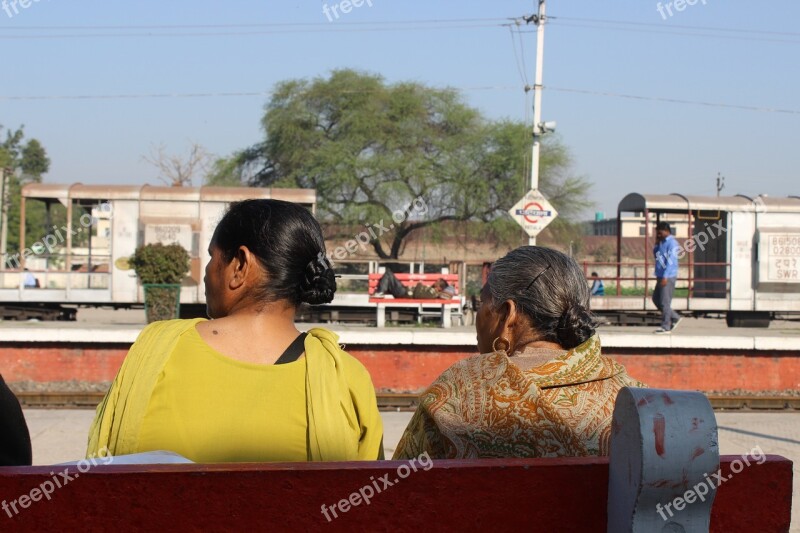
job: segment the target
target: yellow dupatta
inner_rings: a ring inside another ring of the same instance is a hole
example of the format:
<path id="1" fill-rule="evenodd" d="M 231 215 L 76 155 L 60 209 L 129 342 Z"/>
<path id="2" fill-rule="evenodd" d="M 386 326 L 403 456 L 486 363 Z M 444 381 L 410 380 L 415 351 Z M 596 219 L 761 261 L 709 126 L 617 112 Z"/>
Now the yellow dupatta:
<path id="1" fill-rule="evenodd" d="M 337 334 L 321 328 L 310 329 L 304 343 L 306 366 L 306 404 L 308 423 L 308 461 L 373 460 L 382 456 L 382 423 L 377 408 L 374 389 L 366 369 L 357 361 L 339 347 Z M 86 457 L 97 456 L 103 449 L 112 455 L 136 453 L 139 433 L 153 391 L 161 373 L 182 334 L 203 319 L 159 321 L 146 327 L 137 338 L 104 399 L 98 406 L 90 431 Z"/>

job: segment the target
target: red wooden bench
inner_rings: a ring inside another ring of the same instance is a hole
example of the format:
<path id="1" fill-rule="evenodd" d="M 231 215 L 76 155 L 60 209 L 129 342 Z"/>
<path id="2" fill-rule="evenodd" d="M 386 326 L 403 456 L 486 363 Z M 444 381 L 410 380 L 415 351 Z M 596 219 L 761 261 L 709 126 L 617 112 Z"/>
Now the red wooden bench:
<path id="1" fill-rule="evenodd" d="M 402 273 L 394 275 L 406 288 L 412 288 L 421 283 L 427 286 L 432 286 L 438 279 L 443 279 L 456 290 L 456 295 L 451 299 L 425 299 L 403 298 L 369 298 L 369 303 L 377 304 L 377 327 L 385 327 L 386 307 L 407 307 L 416 308 L 419 316 L 426 315 L 424 308 L 438 308 L 442 322 L 442 327 L 449 328 L 452 324 L 453 312 L 460 312 L 462 303 L 459 293 L 459 274 L 408 274 Z M 369 294 L 373 295 L 377 290 L 379 281 L 383 274 L 372 272 L 369 276 Z"/>
<path id="2" fill-rule="evenodd" d="M 607 526 L 609 458 L 468 460 L 433 461 L 433 468 L 410 470 L 405 461 L 342 463 L 96 466 L 81 474 L 74 465 L 67 470 L 71 480 L 63 486 L 65 467 L 0 468 L 0 503 L 6 502 L 12 516 L 0 508 L 0 531 L 166 531 L 177 527 L 183 531 L 312 531 L 329 527 L 343 531 L 503 530 L 507 531 L 606 532 Z M 785 532 L 789 530 L 792 489 L 792 462 L 782 457 L 769 454 L 762 464 L 753 463 L 718 488 L 711 515 L 711 532 Z M 45 496 L 32 490 L 53 481 L 54 474 L 63 485 Z M 722 476 L 727 477 L 739 456 L 722 456 L 720 462 Z M 17 513 L 9 505 L 15 500 Z M 361 493 L 369 497 L 368 505 Z"/>
<path id="3" fill-rule="evenodd" d="M 183 531 L 220 531 L 243 530 L 308 531 L 329 527 L 343 531 L 499 530 L 510 531 L 650 532 L 654 531 L 785 532 L 790 530 L 792 497 L 792 462 L 780 456 L 761 454 L 757 457 L 718 456 L 716 420 L 706 398 L 695 392 L 622 388 L 614 412 L 610 457 L 529 459 L 433 460 L 424 455 L 411 461 L 320 463 L 136 465 L 104 465 L 107 459 L 84 460 L 75 466 L 0 467 L 0 531 L 158 531 L 177 528 Z M 700 483 L 706 487 L 714 480 L 714 488 L 700 491 Z"/>

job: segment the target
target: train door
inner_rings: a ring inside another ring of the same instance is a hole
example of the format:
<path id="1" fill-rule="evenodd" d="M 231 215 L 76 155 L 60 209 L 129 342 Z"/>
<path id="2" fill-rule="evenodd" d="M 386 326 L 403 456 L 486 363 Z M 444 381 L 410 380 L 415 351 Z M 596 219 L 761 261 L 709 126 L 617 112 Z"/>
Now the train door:
<path id="1" fill-rule="evenodd" d="M 713 212 L 696 211 L 693 215 L 695 220 L 692 233 L 692 238 L 696 245 L 693 260 L 693 285 L 692 298 L 728 298 L 728 240 L 727 236 L 728 228 L 728 213 L 719 211 Z"/>

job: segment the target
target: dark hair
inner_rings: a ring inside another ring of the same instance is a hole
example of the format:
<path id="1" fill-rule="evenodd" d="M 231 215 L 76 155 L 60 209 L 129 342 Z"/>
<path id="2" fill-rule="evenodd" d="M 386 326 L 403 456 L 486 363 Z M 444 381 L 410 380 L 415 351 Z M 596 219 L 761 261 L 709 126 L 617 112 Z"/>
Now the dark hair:
<path id="1" fill-rule="evenodd" d="M 565 349 L 571 349 L 583 343 L 595 334 L 596 321 L 589 308 L 591 295 L 582 270 L 574 260 L 565 254 L 555 250 L 534 246 L 523 246 L 512 251 L 494 263 L 487 282 L 493 305 L 496 309 L 507 300 L 512 300 L 520 311 L 530 319 L 532 325 L 543 340 L 557 343 Z"/>
<path id="2" fill-rule="evenodd" d="M 591 276 L 595 277 L 599 277 L 599 274 L 595 271 L 594 270 L 591 274 Z"/>
<path id="3" fill-rule="evenodd" d="M 449 283 L 443 278 L 439 278 L 437 281 L 442 289 L 449 287 Z"/>
<path id="4" fill-rule="evenodd" d="M 671 228 L 668 222 L 666 222 L 662 221 L 657 223 L 656 228 L 658 230 L 664 230 L 671 233 Z"/>
<path id="5" fill-rule="evenodd" d="M 268 274 L 266 283 L 258 289 L 257 298 L 265 302 L 287 300 L 296 307 L 301 303 L 320 304 L 332 302 L 336 288 L 335 275 L 331 264 L 325 254 L 325 246 L 322 231 L 317 221 L 307 209 L 294 203 L 271 199 L 243 200 L 232 205 L 218 224 L 211 243 L 220 249 L 226 261 L 231 261 L 240 246 L 246 246 L 257 258 Z"/>

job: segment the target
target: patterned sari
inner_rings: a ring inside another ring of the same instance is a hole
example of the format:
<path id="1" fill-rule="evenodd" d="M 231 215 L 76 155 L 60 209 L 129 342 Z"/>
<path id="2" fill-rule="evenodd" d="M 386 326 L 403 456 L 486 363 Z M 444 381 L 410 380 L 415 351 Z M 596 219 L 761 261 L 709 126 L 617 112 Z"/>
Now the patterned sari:
<path id="1" fill-rule="evenodd" d="M 393 459 L 410 459 L 426 452 L 434 459 L 608 455 L 613 408 L 617 393 L 623 386 L 640 387 L 645 385 L 629 377 L 622 366 L 602 354 L 599 339 L 596 335 L 579 346 L 540 366 L 523 371 L 511 363 L 504 352 L 496 352 L 473 356 L 458 362 L 444 372 L 420 398 L 420 403 L 395 451 Z"/>

